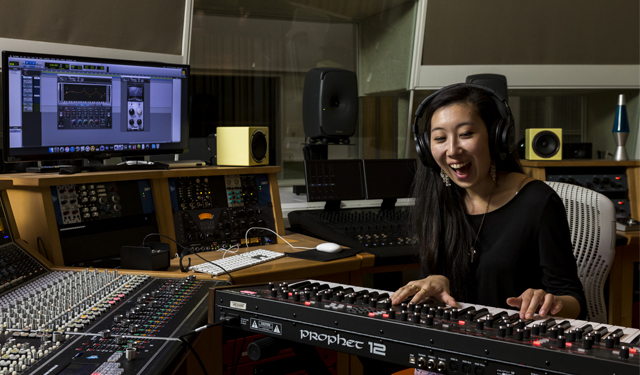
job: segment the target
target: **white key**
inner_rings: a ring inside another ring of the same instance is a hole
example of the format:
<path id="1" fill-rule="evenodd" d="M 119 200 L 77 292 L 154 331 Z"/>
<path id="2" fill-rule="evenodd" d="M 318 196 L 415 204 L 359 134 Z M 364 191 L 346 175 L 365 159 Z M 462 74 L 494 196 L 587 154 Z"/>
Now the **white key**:
<path id="1" fill-rule="evenodd" d="M 625 328 L 624 331 L 624 335 L 619 342 L 629 344 L 638 337 L 640 336 L 640 331 L 639 329 L 631 328 Z"/>

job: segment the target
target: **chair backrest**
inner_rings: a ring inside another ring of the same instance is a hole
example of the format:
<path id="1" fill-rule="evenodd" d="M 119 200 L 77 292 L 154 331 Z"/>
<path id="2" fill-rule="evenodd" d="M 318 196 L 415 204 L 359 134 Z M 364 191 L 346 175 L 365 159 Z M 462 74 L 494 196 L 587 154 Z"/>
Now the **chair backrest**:
<path id="1" fill-rule="evenodd" d="M 611 200 L 604 195 L 586 188 L 570 184 L 555 182 L 546 182 L 560 197 L 564 204 L 570 229 L 574 255 L 577 262 L 579 277 L 583 285 L 586 297 L 588 309 L 588 320 L 607 324 L 607 313 L 604 296 L 604 285 L 613 262 L 615 251 L 615 209 Z"/>

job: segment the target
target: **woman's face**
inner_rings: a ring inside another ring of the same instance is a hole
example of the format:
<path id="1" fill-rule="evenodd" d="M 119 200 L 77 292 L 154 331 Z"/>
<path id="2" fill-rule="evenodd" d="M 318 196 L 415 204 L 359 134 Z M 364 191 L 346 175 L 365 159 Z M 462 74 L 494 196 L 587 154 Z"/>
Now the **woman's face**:
<path id="1" fill-rule="evenodd" d="M 479 184 L 491 179 L 489 172 L 491 161 L 487 129 L 485 124 L 473 105 L 469 103 L 457 103 L 437 109 L 431 119 L 430 143 L 432 155 L 442 170 L 451 178 L 452 182 L 465 189 L 473 188 Z"/>

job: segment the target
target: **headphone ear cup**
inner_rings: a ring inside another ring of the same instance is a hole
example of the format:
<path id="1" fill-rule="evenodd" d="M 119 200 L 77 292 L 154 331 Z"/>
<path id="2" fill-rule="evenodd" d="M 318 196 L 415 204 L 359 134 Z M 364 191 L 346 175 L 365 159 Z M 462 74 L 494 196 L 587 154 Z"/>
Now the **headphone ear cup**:
<path id="1" fill-rule="evenodd" d="M 497 121 L 495 125 L 491 127 L 490 138 L 490 147 L 493 160 L 505 160 L 507 156 L 513 152 L 516 146 L 515 135 L 515 128 L 512 121 L 503 118 L 503 119 Z"/>
<path id="2" fill-rule="evenodd" d="M 426 132 L 419 135 L 420 150 L 419 153 L 421 153 L 421 160 L 425 166 L 433 169 L 439 171 L 440 169 L 433 156 L 430 150 L 430 141 L 428 136 Z"/>

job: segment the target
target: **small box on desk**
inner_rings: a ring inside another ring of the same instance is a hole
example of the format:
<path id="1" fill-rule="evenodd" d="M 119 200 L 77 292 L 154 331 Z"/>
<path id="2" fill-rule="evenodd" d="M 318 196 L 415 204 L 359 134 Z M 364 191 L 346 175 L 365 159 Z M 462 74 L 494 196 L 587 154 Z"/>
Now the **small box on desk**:
<path id="1" fill-rule="evenodd" d="M 160 243 L 155 243 L 149 247 L 139 246 L 123 246 L 121 249 L 121 268 L 124 269 L 149 270 L 164 270 L 168 269 L 170 261 L 170 249 L 168 244 Z"/>

